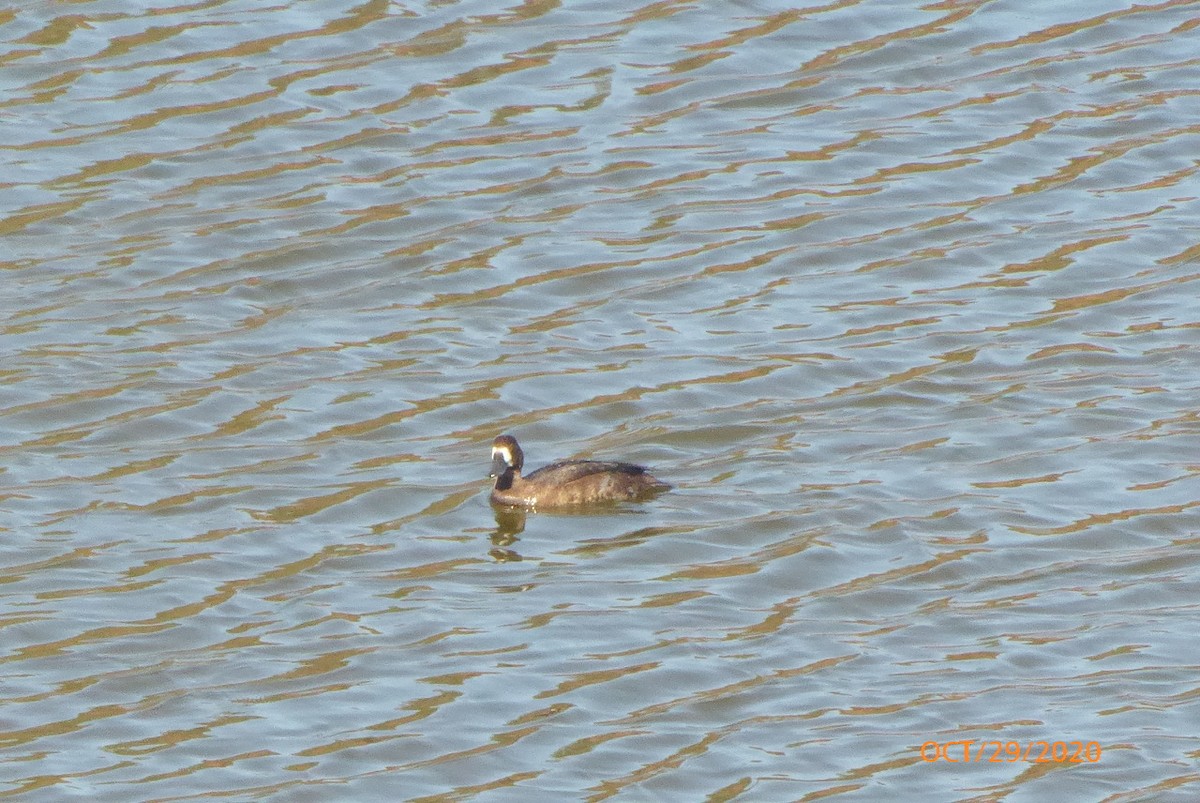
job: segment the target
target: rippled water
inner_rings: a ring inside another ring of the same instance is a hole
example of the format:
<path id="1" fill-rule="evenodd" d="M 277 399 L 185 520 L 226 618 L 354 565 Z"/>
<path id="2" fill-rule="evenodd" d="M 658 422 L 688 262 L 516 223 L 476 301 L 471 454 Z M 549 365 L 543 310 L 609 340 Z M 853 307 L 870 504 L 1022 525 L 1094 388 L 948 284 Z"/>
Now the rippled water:
<path id="1" fill-rule="evenodd" d="M 0 634 L 0 796 L 37 800 L 799 800 L 1195 800 L 1200 788 L 1195 632 L 1200 625 L 1198 356 L 1200 3 L 841 3 L 793 8 L 764 3 L 217 3 L 28 3 L 0 12 L 0 265 L 4 361 L 0 374 Z M 495 513 L 487 503 L 488 444 L 501 431 L 520 436 L 531 465 L 582 455 L 645 462 L 677 489 L 649 504 L 576 515 Z M 979 747 L 1094 742 L 1092 759 L 1052 764 Z"/>

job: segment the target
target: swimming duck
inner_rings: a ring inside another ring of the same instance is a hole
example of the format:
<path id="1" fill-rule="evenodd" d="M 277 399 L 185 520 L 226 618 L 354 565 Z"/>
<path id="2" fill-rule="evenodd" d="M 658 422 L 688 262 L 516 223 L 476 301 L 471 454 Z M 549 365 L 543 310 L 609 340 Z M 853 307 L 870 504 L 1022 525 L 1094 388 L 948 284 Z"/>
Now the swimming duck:
<path id="1" fill-rule="evenodd" d="M 521 473 L 525 457 L 515 438 L 509 435 L 499 435 L 492 443 L 492 464 L 489 476 L 497 478 L 490 499 L 495 504 L 536 508 L 578 506 L 641 499 L 664 491 L 672 487 L 649 474 L 644 467 L 625 463 L 583 460 L 562 461 L 545 466 L 523 477 Z"/>

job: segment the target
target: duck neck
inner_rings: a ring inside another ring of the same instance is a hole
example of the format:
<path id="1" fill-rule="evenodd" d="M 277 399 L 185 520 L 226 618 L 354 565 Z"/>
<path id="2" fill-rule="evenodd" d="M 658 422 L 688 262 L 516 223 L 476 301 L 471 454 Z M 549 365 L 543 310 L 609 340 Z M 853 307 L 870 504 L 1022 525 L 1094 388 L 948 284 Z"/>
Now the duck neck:
<path id="1" fill-rule="evenodd" d="M 512 486 L 515 479 L 519 478 L 520 474 L 518 470 L 511 466 L 496 477 L 495 490 L 503 491 L 509 490 Z"/>

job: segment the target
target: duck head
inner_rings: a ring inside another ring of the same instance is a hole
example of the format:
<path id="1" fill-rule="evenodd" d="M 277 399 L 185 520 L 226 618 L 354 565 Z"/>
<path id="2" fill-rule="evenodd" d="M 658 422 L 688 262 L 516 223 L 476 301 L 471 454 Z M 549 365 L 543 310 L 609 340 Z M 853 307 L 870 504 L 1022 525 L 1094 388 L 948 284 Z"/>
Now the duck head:
<path id="1" fill-rule="evenodd" d="M 494 439 L 491 452 L 492 458 L 490 477 L 500 477 L 510 472 L 510 471 L 518 475 L 523 467 L 523 453 L 515 438 L 509 435 L 500 435 Z"/>

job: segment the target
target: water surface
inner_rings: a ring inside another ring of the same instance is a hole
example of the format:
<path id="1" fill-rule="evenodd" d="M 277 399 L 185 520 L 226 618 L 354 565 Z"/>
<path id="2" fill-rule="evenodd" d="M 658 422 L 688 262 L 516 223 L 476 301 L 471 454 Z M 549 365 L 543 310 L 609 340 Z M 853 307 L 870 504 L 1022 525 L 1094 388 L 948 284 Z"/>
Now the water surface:
<path id="1" fill-rule="evenodd" d="M 211 3 L 158 7 L 102 1 L 0 11 L 0 313 L 0 528 L 0 796 L 33 800 L 789 800 L 1193 800 L 1196 795 L 1197 482 L 1197 197 L 1198 3 L 844 3 L 796 8 L 769 4 Z M 677 487 L 651 504 L 573 515 L 496 513 L 487 503 L 488 444 L 501 431 L 519 436 L 531 466 L 570 456 L 640 461 Z M 923 761 L 922 744 L 1095 742 L 1095 761 Z"/>

